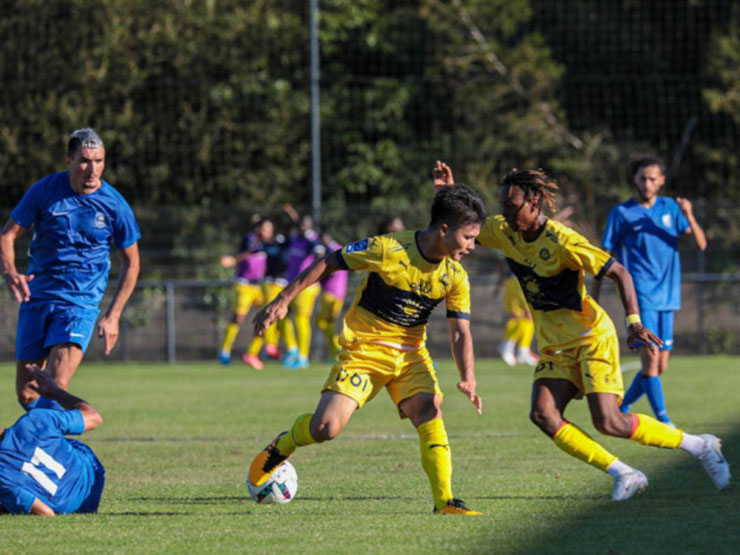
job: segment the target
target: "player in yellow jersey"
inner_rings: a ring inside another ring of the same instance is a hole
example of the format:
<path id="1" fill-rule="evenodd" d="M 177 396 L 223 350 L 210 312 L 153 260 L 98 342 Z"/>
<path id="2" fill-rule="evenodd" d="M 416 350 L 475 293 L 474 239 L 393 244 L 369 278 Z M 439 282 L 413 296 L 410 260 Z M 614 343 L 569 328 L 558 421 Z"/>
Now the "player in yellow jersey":
<path id="1" fill-rule="evenodd" d="M 435 196 L 428 228 L 417 231 L 404 231 L 354 242 L 321 258 L 300 274 L 276 299 L 261 310 L 254 318 L 255 332 L 259 335 L 274 322 L 286 316 L 291 300 L 307 287 L 334 272 L 342 270 L 361 270 L 367 273 L 344 320 L 339 358 L 322 388 L 321 397 L 315 412 L 300 415 L 289 430 L 278 435 L 251 463 L 248 480 L 254 485 L 261 485 L 296 448 L 333 439 L 340 433 L 354 413 L 385 387 L 403 418 L 409 418 L 419 434 L 422 464 L 432 487 L 435 513 L 477 515 L 452 495 L 450 447 L 441 412 L 442 395 L 431 358 L 425 344 L 428 317 L 435 306 L 445 301 L 449 321 L 451 346 L 460 376 L 457 387 L 481 413 L 482 402 L 476 391 L 473 344 L 470 328 L 470 296 L 468 276 L 458 261 L 473 248 L 485 214 L 481 199 L 466 187 L 456 186 L 440 192 Z"/>
<path id="2" fill-rule="evenodd" d="M 532 352 L 531 345 L 534 333 L 534 324 L 530 312 L 518 281 L 516 277 L 504 271 L 504 264 L 502 260 L 499 279 L 494 288 L 492 297 L 496 298 L 500 290 L 504 290 L 502 302 L 504 309 L 510 316 L 505 327 L 503 340 L 499 347 L 501 357 L 510 367 L 519 363 L 536 366 L 540 358 Z"/>
<path id="3" fill-rule="evenodd" d="M 541 360 L 535 369 L 530 419 L 564 451 L 614 476 L 613 500 L 626 500 L 647 487 L 648 481 L 644 474 L 624 463 L 576 426 L 564 419 L 563 414 L 570 400 L 586 397 L 594 427 L 602 434 L 630 439 L 645 445 L 686 450 L 698 459 L 718 489 L 725 489 L 730 483 L 729 467 L 721 452 L 719 439 L 712 435 L 692 435 L 643 414 L 623 414 L 619 408 L 624 393 L 619 361 L 619 350 L 616 330 L 609 316 L 587 293 L 584 281 L 585 271 L 599 278 L 608 277 L 616 282 L 625 311 L 629 335 L 628 344 L 632 349 L 636 340 L 654 349 L 662 343 L 653 333 L 642 326 L 633 281 L 628 271 L 605 252 L 571 229 L 545 216 L 543 205 L 554 211 L 554 197 L 558 186 L 543 171 L 515 170 L 505 176 L 500 193 L 503 214 L 488 217 L 477 240 L 480 244 L 502 250 L 513 273 L 517 276 L 534 319 Z M 439 162 L 435 175 L 435 186 L 454 182 L 449 167 Z"/>

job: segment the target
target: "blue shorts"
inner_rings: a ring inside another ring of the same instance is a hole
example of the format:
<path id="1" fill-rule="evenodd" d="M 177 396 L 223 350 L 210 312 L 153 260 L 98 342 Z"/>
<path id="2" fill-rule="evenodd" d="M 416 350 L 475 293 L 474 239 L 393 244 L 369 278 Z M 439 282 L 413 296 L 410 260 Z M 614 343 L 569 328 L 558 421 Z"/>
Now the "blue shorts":
<path id="1" fill-rule="evenodd" d="M 105 483 L 105 472 L 104 468 L 90 447 L 81 442 L 72 439 L 68 439 L 72 446 L 82 454 L 89 462 L 93 470 L 94 476 L 94 480 L 89 493 L 75 513 L 95 513 L 98 509 Z"/>
<path id="2" fill-rule="evenodd" d="M 44 359 L 48 354 L 51 347 L 61 344 L 72 343 L 79 345 L 84 354 L 92 337 L 96 321 L 99 313 L 97 309 L 85 308 L 49 302 L 24 303 L 20 305 L 16 342 L 16 360 L 23 361 L 30 361 Z"/>
<path id="3" fill-rule="evenodd" d="M 673 335 L 674 311 L 641 310 L 640 314 L 643 326 L 651 331 L 663 341 L 663 347 L 659 350 L 664 351 L 668 351 L 672 350 L 673 344 Z M 640 342 L 635 345 L 642 345 Z"/>

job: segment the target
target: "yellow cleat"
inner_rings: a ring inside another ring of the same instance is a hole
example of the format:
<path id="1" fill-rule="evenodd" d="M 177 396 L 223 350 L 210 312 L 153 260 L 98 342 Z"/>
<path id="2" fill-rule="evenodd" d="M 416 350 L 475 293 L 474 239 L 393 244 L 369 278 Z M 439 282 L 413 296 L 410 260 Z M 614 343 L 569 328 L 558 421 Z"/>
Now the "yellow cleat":
<path id="1" fill-rule="evenodd" d="M 454 514 L 472 516 L 482 515 L 483 513 L 467 508 L 463 501 L 459 499 L 452 499 L 447 502 L 446 506 L 441 509 L 434 508 L 434 514 Z"/>
<path id="2" fill-rule="evenodd" d="M 276 446 L 280 437 L 289 432 L 286 431 L 281 433 L 263 450 L 254 458 L 250 466 L 249 473 L 249 481 L 254 486 L 260 486 L 265 483 L 268 479 L 281 463 L 287 460 L 288 456 L 281 455 Z"/>

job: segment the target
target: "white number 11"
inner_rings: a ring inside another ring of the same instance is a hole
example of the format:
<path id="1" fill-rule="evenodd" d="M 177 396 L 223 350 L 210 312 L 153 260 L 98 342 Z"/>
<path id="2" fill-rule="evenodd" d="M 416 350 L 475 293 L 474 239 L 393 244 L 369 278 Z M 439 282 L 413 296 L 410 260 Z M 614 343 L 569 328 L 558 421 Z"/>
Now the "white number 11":
<path id="1" fill-rule="evenodd" d="M 39 447 L 36 447 L 31 461 L 24 463 L 21 470 L 32 477 L 36 481 L 53 496 L 59 487 L 38 467 L 42 465 L 55 473 L 57 477 L 61 479 L 66 471 L 65 467 Z"/>

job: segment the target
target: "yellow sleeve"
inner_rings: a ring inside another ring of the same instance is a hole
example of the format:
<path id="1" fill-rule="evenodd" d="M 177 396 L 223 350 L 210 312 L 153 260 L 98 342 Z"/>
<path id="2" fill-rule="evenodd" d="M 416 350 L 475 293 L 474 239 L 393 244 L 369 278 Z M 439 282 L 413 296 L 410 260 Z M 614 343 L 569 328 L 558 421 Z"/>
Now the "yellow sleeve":
<path id="1" fill-rule="evenodd" d="M 373 271 L 378 271 L 383 267 L 384 251 L 384 237 L 379 236 L 375 236 L 348 244 L 339 251 L 339 256 L 344 269 L 350 270 Z"/>
<path id="2" fill-rule="evenodd" d="M 502 249 L 505 244 L 505 237 L 503 230 L 506 225 L 505 221 L 502 215 L 497 215 L 488 217 L 481 228 L 481 230 L 476 240 L 480 244 L 484 246 Z"/>
<path id="3" fill-rule="evenodd" d="M 614 259 L 605 251 L 591 244 L 585 237 L 573 232 L 568 241 L 564 246 L 568 254 L 566 264 L 570 269 L 582 269 L 592 275 L 601 277 L 614 262 Z"/>
<path id="4" fill-rule="evenodd" d="M 470 299 L 470 287 L 468 275 L 460 265 L 455 264 L 450 267 L 451 275 L 450 289 L 446 297 L 447 318 L 470 319 L 471 304 Z"/>

